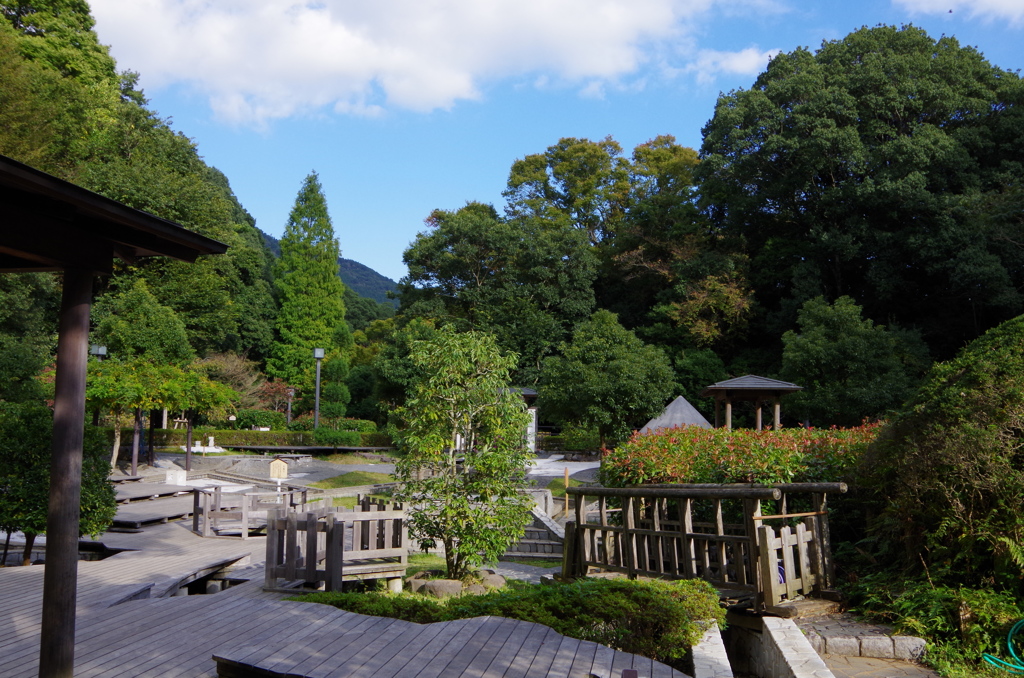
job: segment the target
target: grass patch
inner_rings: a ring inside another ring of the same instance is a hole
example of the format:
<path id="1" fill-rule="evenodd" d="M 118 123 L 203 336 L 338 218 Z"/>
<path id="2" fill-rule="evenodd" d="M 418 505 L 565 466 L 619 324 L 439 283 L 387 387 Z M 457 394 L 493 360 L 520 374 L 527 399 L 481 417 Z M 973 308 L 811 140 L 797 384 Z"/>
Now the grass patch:
<path id="1" fill-rule="evenodd" d="M 369 464 L 390 463 L 397 459 L 397 454 L 385 451 L 373 452 L 374 455 L 386 457 L 386 460 L 379 460 L 365 457 L 359 454 L 348 452 L 336 452 L 329 454 L 316 456 L 317 460 L 343 465 L 362 464 Z"/>
<path id="2" fill-rule="evenodd" d="M 389 474 L 361 471 L 354 471 L 343 474 L 312 483 L 309 486 L 321 489 L 332 489 L 370 485 L 393 482 L 393 477 Z"/>
<path id="3" fill-rule="evenodd" d="M 446 567 L 446 562 L 443 556 L 431 553 L 418 553 L 408 555 L 408 564 L 406 572 L 406 576 L 411 576 L 419 572 L 430 570 L 436 570 L 445 571 Z"/>
<path id="4" fill-rule="evenodd" d="M 332 506 L 350 509 L 354 508 L 358 503 L 358 497 L 354 496 L 348 496 L 346 497 L 335 497 L 334 496 Z M 364 495 L 374 499 L 387 501 L 391 498 L 384 495 L 374 494 L 369 495 Z"/>
<path id="5" fill-rule="evenodd" d="M 555 478 L 545 487 L 551 491 L 553 497 L 558 498 L 564 498 L 566 493 L 565 489 L 564 477 Z M 578 487 L 584 484 L 580 481 L 570 477 L 569 482 L 569 487 Z"/>

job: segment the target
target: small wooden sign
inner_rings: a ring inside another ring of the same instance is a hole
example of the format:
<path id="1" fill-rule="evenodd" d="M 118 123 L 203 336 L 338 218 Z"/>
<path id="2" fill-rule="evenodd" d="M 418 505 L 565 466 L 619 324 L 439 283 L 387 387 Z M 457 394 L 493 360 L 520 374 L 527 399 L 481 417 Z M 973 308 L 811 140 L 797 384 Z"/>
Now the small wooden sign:
<path id="1" fill-rule="evenodd" d="M 288 464 L 283 459 L 277 458 L 270 462 L 270 479 L 287 479 L 288 475 Z"/>

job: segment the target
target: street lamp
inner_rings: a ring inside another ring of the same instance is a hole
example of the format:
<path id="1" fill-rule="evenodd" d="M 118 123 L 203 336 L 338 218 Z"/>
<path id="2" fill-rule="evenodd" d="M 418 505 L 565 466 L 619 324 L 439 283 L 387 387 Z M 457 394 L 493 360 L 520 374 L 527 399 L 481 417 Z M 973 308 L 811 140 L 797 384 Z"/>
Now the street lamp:
<path id="1" fill-rule="evenodd" d="M 96 357 L 97 359 L 102 360 L 107 356 L 107 346 L 97 345 L 90 345 L 90 354 Z"/>
<path id="2" fill-rule="evenodd" d="M 287 412 L 286 423 L 289 424 L 291 423 L 292 415 L 292 404 L 295 392 L 295 388 L 289 388 L 287 391 L 288 395 L 287 408 Z"/>
<path id="3" fill-rule="evenodd" d="M 321 369 L 321 362 L 325 355 L 325 349 L 321 348 L 314 348 L 313 355 L 316 361 L 316 373 L 315 396 L 314 423 L 314 429 L 318 429 L 319 423 L 320 397 Z"/>

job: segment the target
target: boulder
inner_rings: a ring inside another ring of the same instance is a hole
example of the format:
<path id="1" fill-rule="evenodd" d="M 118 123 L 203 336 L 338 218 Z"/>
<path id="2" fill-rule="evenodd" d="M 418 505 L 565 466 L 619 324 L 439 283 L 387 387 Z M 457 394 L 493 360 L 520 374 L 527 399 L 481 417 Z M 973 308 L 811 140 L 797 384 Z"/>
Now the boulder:
<path id="1" fill-rule="evenodd" d="M 461 581 L 445 579 L 434 579 L 426 581 L 421 590 L 422 593 L 439 598 L 461 595 L 463 586 Z"/>
<path id="2" fill-rule="evenodd" d="M 487 589 L 498 589 L 502 588 L 506 585 L 506 581 L 504 577 L 497 574 L 491 573 L 489 574 L 485 574 L 481 576 L 481 585 Z"/>
<path id="3" fill-rule="evenodd" d="M 463 589 L 463 594 L 477 595 L 481 595 L 487 593 L 487 589 L 483 586 L 479 584 L 471 584 Z"/>

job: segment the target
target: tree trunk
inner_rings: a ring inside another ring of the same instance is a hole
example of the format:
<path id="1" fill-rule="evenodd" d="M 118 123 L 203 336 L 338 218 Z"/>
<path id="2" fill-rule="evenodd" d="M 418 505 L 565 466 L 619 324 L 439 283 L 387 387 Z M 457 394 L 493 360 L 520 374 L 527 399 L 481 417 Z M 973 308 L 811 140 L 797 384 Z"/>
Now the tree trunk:
<path id="1" fill-rule="evenodd" d="M 137 475 L 138 458 L 141 435 L 141 408 L 136 408 L 135 411 L 133 431 L 132 452 L 131 471 L 131 475 Z"/>
<path id="2" fill-rule="evenodd" d="M 116 469 L 116 465 L 119 454 L 119 450 L 121 442 L 121 437 L 120 418 L 117 416 L 114 417 L 114 440 L 111 455 L 111 468 L 112 470 Z"/>
<path id="3" fill-rule="evenodd" d="M 7 560 L 11 538 L 11 531 L 7 531 L 2 560 L 0 560 L 0 567 L 6 567 Z"/>
<path id="4" fill-rule="evenodd" d="M 37 535 L 35 533 L 28 532 L 24 533 L 25 539 L 25 545 L 23 551 L 23 560 L 22 565 L 27 566 L 31 565 L 31 555 L 35 540 Z"/>

